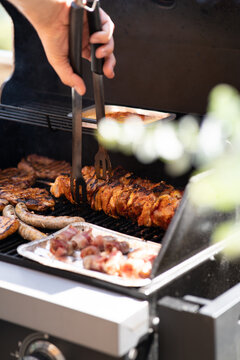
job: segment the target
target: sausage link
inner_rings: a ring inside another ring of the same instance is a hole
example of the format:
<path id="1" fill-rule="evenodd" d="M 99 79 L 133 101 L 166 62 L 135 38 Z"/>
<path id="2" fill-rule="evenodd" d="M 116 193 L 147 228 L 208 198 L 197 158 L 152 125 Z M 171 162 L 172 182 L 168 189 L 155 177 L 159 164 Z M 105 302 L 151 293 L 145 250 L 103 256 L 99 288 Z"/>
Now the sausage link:
<path id="1" fill-rule="evenodd" d="M 3 210 L 3 216 L 7 217 L 11 219 L 18 219 L 20 224 L 19 225 L 18 231 L 21 236 L 26 240 L 30 241 L 39 240 L 46 236 L 46 234 L 41 232 L 33 227 L 26 224 L 19 219 L 18 218 L 15 212 L 14 206 L 10 205 L 7 205 Z"/>
<path id="2" fill-rule="evenodd" d="M 39 240 L 47 236 L 46 234 L 41 232 L 33 227 L 24 223 L 21 221 L 20 220 L 20 225 L 18 231 L 21 236 L 26 240 L 30 241 Z"/>
<path id="3" fill-rule="evenodd" d="M 2 215 L 11 219 L 17 219 L 17 217 L 15 213 L 14 207 L 11 205 L 6 205 L 3 210 L 2 214 L 4 214 Z"/>
<path id="4" fill-rule="evenodd" d="M 20 202 L 16 205 L 15 211 L 16 210 L 17 215 L 21 220 L 30 225 L 35 226 L 39 228 L 56 229 L 61 229 L 72 223 L 77 222 L 81 222 L 85 221 L 84 219 L 80 217 L 60 216 L 54 217 L 56 216 L 45 216 L 36 214 L 29 212 L 25 204 Z"/>

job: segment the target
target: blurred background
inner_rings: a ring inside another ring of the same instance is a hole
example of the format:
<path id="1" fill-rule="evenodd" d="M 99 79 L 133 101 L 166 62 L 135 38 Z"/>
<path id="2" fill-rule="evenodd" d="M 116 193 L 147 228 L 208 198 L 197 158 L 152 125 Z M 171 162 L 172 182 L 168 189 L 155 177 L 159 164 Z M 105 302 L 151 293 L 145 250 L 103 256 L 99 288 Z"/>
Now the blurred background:
<path id="1" fill-rule="evenodd" d="M 0 87 L 4 81 L 11 75 L 13 63 L 12 48 L 13 50 L 13 28 L 11 19 L 8 15 L 4 9 L 0 3 Z"/>

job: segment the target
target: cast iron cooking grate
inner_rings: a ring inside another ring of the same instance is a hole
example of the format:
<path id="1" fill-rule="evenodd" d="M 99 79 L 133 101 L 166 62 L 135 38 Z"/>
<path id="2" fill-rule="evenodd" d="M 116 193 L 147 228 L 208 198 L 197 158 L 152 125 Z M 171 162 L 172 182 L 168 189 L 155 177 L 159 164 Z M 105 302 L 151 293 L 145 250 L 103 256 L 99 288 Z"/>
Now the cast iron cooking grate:
<path id="1" fill-rule="evenodd" d="M 46 108 L 37 103 L 32 103 L 32 105 L 14 106 L 10 105 L 0 104 L 0 119 L 3 120 L 12 121 L 24 124 L 30 125 L 34 125 L 42 127 L 46 127 L 52 130 L 60 130 L 70 132 L 72 131 L 72 119 L 67 115 L 70 113 L 70 109 L 53 105 Z M 83 132 L 92 134 L 91 126 L 95 125 L 95 121 L 91 119 L 83 119 Z"/>

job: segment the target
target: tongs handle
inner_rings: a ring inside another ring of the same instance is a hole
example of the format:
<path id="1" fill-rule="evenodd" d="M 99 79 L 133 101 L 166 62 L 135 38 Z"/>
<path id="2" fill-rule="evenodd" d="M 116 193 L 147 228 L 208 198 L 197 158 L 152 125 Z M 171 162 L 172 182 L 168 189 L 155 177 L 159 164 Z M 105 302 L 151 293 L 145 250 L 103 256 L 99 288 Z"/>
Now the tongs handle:
<path id="1" fill-rule="evenodd" d="M 71 2 L 70 15 L 70 22 L 69 45 L 69 53 L 70 63 L 75 73 L 82 77 L 82 42 L 83 20 L 83 12 L 84 12 L 83 8 L 78 6 L 75 2 Z"/>
<path id="2" fill-rule="evenodd" d="M 100 15 L 100 6 L 99 1 L 98 1 L 95 8 L 93 12 L 87 12 L 88 20 L 89 30 L 90 36 L 94 33 L 102 30 L 101 20 Z M 103 58 L 99 59 L 96 56 L 96 50 L 103 44 L 91 44 L 91 71 L 95 73 L 101 75 L 103 74 L 103 68 L 104 60 Z M 88 1 L 88 5 L 91 6 L 91 1 Z"/>

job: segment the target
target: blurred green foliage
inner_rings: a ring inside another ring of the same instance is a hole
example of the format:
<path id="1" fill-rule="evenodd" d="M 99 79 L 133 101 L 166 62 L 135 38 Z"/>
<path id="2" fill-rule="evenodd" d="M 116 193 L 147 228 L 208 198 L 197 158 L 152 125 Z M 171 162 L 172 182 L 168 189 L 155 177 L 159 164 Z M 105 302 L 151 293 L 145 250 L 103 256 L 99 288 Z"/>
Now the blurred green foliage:
<path id="1" fill-rule="evenodd" d="M 8 15 L 0 3 L 0 50 L 12 50 L 12 23 L 11 19 Z"/>

